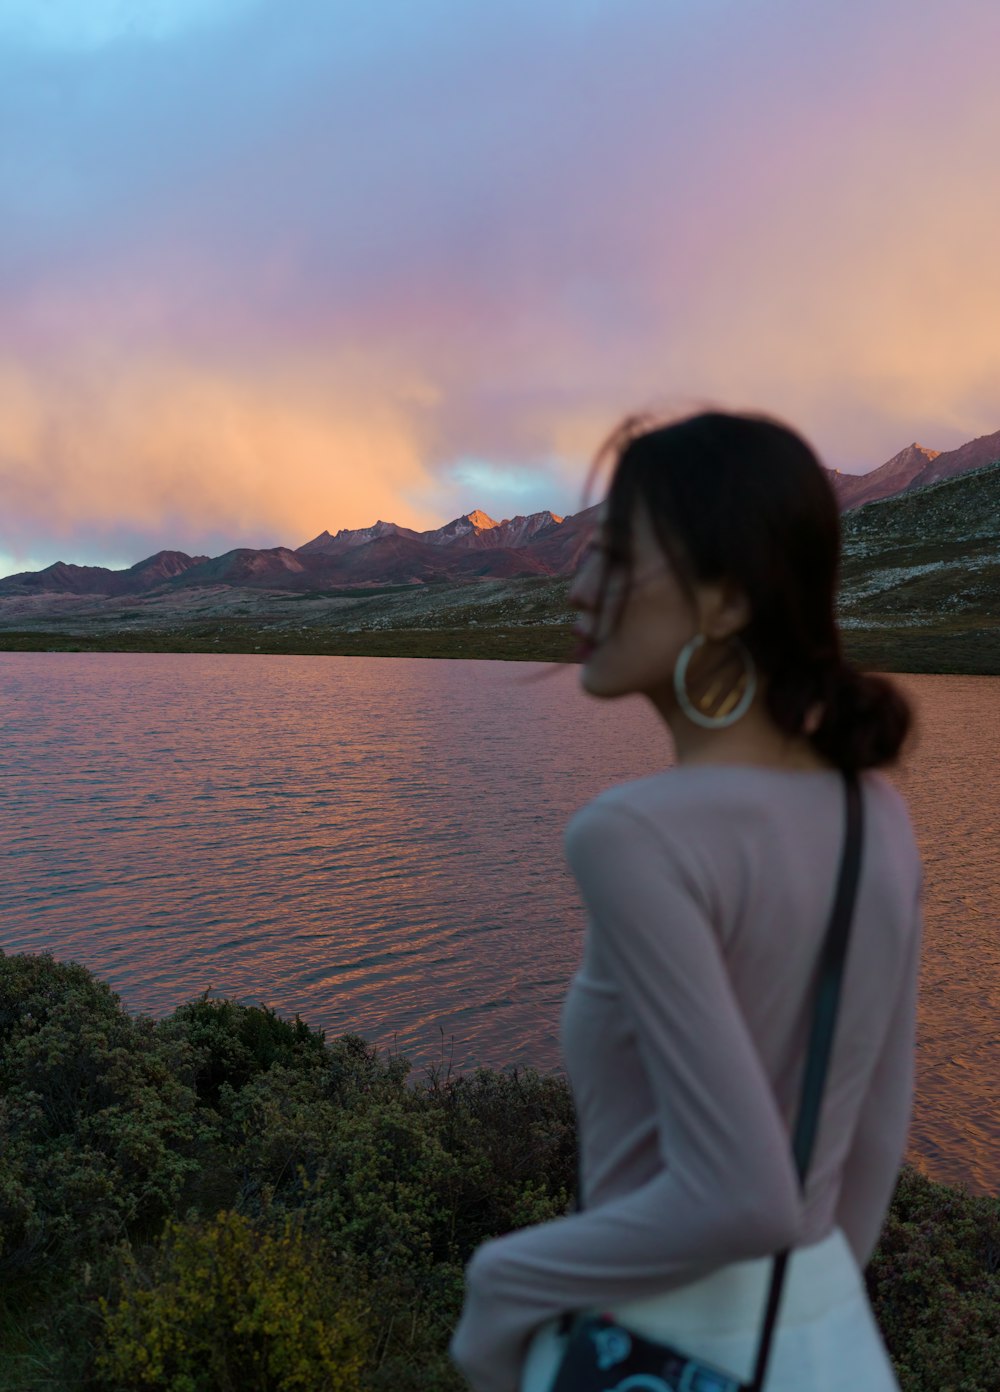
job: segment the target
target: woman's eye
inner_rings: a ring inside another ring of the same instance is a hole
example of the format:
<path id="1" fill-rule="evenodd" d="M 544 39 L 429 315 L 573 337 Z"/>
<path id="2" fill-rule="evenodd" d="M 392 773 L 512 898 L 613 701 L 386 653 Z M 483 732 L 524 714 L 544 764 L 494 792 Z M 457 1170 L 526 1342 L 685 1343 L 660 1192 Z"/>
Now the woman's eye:
<path id="1" fill-rule="evenodd" d="M 627 559 L 623 553 L 613 546 L 599 541 L 588 543 L 585 552 L 599 555 L 607 565 L 624 565 Z"/>

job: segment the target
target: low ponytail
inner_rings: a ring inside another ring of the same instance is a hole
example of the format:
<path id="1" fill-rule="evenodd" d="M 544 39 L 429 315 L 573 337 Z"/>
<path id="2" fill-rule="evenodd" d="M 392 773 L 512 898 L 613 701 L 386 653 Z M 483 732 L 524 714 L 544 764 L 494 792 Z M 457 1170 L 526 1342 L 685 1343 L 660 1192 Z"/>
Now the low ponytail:
<path id="1" fill-rule="evenodd" d="M 842 769 L 855 771 L 887 765 L 896 759 L 911 727 L 912 715 L 909 703 L 897 686 L 880 676 L 862 672 L 850 663 L 842 660 L 831 672 L 826 683 L 818 725 L 810 735 L 811 741 L 818 752 Z"/>

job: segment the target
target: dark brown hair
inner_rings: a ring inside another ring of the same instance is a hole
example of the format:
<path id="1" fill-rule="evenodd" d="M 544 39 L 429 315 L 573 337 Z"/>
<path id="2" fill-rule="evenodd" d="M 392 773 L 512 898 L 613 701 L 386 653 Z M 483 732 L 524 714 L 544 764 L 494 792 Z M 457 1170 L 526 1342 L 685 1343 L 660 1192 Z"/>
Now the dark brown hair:
<path id="1" fill-rule="evenodd" d="M 820 725 L 809 737 L 817 751 L 840 768 L 855 770 L 887 764 L 896 758 L 911 725 L 910 707 L 896 687 L 881 677 L 862 673 L 844 658 L 834 610 L 841 545 L 839 513 L 833 489 L 813 450 L 795 431 L 768 417 L 709 411 L 662 426 L 642 417 L 629 417 L 603 446 L 594 467 L 609 459 L 614 465 L 604 526 L 611 562 L 626 568 L 626 593 L 632 558 L 631 529 L 636 503 L 645 503 L 659 542 L 689 594 L 695 582 L 731 581 L 746 594 L 752 618 L 741 636 L 766 679 L 766 705 L 774 724 L 790 735 L 803 734 L 807 712 L 819 702 L 824 709 Z"/>

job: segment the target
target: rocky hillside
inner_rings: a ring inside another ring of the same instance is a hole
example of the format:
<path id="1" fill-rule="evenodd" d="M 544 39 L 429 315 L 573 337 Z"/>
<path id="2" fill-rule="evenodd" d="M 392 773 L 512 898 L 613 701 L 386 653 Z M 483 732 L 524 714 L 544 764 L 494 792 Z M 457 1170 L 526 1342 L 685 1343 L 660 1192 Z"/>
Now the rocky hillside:
<path id="1" fill-rule="evenodd" d="M 219 566 L 226 558 L 215 561 L 205 556 L 192 557 L 183 552 L 164 550 L 121 571 L 97 566 L 86 566 L 57 562 L 37 572 L 23 572 L 0 579 L 0 595 L 42 596 L 75 595 L 110 596 L 137 595 L 155 590 L 167 582 L 177 580 L 190 570 L 203 566 Z"/>
<path id="2" fill-rule="evenodd" d="M 828 471 L 842 509 L 847 510 L 910 488 L 928 464 L 938 457 L 938 453 L 914 442 L 881 466 L 865 474 L 843 474 L 838 471 Z"/>
<path id="3" fill-rule="evenodd" d="M 961 474 L 981 467 L 1000 459 L 1000 431 L 975 439 L 954 450 L 934 455 L 908 486 L 912 489 L 922 488 L 946 478 L 956 477 Z"/>
<path id="4" fill-rule="evenodd" d="M 1000 645 L 1000 461 L 924 487 L 857 508 L 844 517 L 844 549 L 841 612 L 845 626 L 869 625 L 872 621 L 922 623 L 963 615 L 993 623 Z"/>
<path id="5" fill-rule="evenodd" d="M 843 474 L 835 470 L 829 472 L 842 509 L 849 510 L 883 498 L 917 490 L 987 465 L 1000 458 L 1000 431 L 975 439 L 952 451 L 940 452 L 915 443 L 908 446 L 878 468 L 861 475 Z"/>

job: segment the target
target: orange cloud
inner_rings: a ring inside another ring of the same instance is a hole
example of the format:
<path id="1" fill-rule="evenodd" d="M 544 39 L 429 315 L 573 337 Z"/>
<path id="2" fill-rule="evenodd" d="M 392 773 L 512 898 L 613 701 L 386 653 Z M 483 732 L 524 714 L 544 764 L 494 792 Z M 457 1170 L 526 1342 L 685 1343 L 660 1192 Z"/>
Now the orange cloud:
<path id="1" fill-rule="evenodd" d="M 161 538 L 165 522 L 179 530 L 176 545 L 212 530 L 265 544 L 299 545 L 324 527 L 367 525 L 379 516 L 416 526 L 438 525 L 439 519 L 400 506 L 401 496 L 425 482 L 418 418 L 434 391 L 416 380 L 388 390 L 360 380 L 357 369 L 316 366 L 238 374 L 167 361 L 142 362 L 32 372 L 12 364 L 0 364 L 0 515 L 25 531 L 66 537 L 111 524 Z M 17 546 L 17 536 L 6 535 L 7 550 Z"/>

